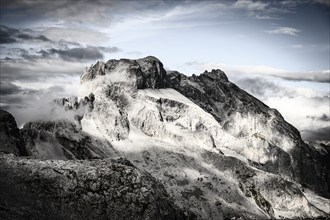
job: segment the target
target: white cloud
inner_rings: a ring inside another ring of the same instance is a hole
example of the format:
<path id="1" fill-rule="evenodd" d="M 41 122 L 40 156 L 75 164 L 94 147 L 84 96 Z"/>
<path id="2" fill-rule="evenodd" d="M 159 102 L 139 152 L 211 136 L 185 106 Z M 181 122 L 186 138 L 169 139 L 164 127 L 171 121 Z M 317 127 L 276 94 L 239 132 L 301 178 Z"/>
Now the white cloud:
<path id="1" fill-rule="evenodd" d="M 237 8 L 249 10 L 254 11 L 261 11 L 265 9 L 269 4 L 270 3 L 260 1 L 242 0 L 237 0 L 232 6 L 234 7 L 232 8 Z"/>
<path id="2" fill-rule="evenodd" d="M 258 13 L 255 17 L 256 19 L 263 20 L 276 20 L 280 18 L 272 16 L 266 15 L 258 15 Z"/>
<path id="3" fill-rule="evenodd" d="M 49 120 L 47 121 L 57 120 L 61 120 L 65 119 L 74 122 L 74 112 L 67 111 L 62 107 L 54 103 L 54 99 L 62 98 L 66 97 L 66 98 L 70 97 L 64 91 L 61 87 L 51 87 L 47 89 L 42 89 L 37 91 L 32 95 L 25 94 L 20 95 L 24 98 L 24 102 L 19 106 L 10 106 L 7 110 L 14 115 L 15 118 L 19 127 L 28 122 L 43 120 Z"/>
<path id="4" fill-rule="evenodd" d="M 329 126 L 329 122 L 318 120 L 314 120 L 307 116 L 314 115 L 322 115 L 324 114 L 329 115 L 329 98 L 323 97 L 325 98 L 317 97 L 308 97 L 303 94 L 307 91 L 304 91 L 295 90 L 296 94 L 294 97 L 275 97 L 277 96 L 267 98 L 263 100 L 269 106 L 277 109 L 284 117 L 288 122 L 294 125 L 297 129 L 301 131 L 306 130 L 316 130 L 323 127 Z"/>
<path id="5" fill-rule="evenodd" d="M 321 134 L 317 137 L 314 135 L 318 133 L 324 128 L 329 126 L 329 119 L 330 115 L 329 112 L 330 98 L 328 95 L 330 91 L 325 84 L 313 82 L 306 82 L 302 83 L 289 81 L 281 79 L 277 80 L 272 77 L 267 76 L 259 77 L 251 77 L 245 75 L 245 78 L 233 80 L 238 86 L 264 102 L 266 104 L 272 108 L 276 108 L 288 122 L 295 126 L 299 130 L 302 132 L 304 139 L 309 140 L 315 138 L 325 138 L 327 137 Z"/>
<path id="6" fill-rule="evenodd" d="M 301 31 L 297 29 L 290 27 L 279 27 L 275 28 L 271 30 L 266 31 L 267 33 L 272 34 L 284 34 L 294 36 L 298 36 L 298 33 L 302 32 Z"/>

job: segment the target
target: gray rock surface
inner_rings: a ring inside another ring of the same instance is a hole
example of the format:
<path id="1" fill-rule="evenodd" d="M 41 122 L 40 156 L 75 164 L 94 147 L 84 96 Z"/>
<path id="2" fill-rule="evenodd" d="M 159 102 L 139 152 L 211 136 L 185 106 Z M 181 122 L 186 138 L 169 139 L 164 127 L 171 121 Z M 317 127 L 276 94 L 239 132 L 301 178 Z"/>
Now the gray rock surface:
<path id="1" fill-rule="evenodd" d="M 32 122 L 25 124 L 21 131 L 22 139 L 25 145 L 25 148 L 31 158 L 46 159 L 96 159 L 107 158 L 111 156 L 117 156 L 113 150 L 110 143 L 103 143 L 81 131 L 77 125 L 69 121 L 61 120 L 56 121 L 41 122 Z"/>
<path id="2" fill-rule="evenodd" d="M 285 121 L 281 114 L 275 109 L 270 108 L 254 97 L 241 89 L 229 81 L 225 74 L 220 70 L 213 70 L 210 72 L 206 71 L 198 76 L 194 75 L 189 77 L 178 72 L 170 72 L 167 76 L 167 86 L 175 89 L 187 97 L 206 111 L 213 115 L 216 120 L 230 133 L 239 138 L 258 138 L 260 143 L 264 141 L 264 147 L 270 146 L 270 156 L 277 158 L 276 160 L 265 164 L 255 163 L 251 164 L 257 168 L 283 176 L 307 185 L 330 199 L 330 184 L 326 165 L 321 158 L 328 158 L 330 161 L 330 155 L 327 153 L 320 154 L 314 147 L 303 142 L 300 135 L 299 131 L 289 123 Z M 237 116 L 238 114 L 241 119 L 246 118 L 250 119 L 249 124 L 241 123 Z M 287 141 L 292 146 L 287 151 L 282 145 L 287 145 Z M 258 125 L 264 125 L 261 130 Z M 254 142 L 257 140 L 250 140 Z"/>
<path id="3" fill-rule="evenodd" d="M 152 56 L 149 56 L 144 58 L 135 60 L 124 59 L 116 60 L 110 60 L 105 63 L 99 61 L 94 65 L 87 69 L 81 76 L 81 83 L 88 81 L 94 80 L 98 76 L 106 75 L 108 71 L 109 72 L 115 71 L 118 66 L 125 66 L 125 69 L 131 74 L 130 77 L 134 77 L 135 84 L 137 89 L 154 88 L 164 88 L 166 84 L 165 78 L 166 76 L 166 72 L 163 67 L 163 64 L 156 58 Z"/>
<path id="4" fill-rule="evenodd" d="M 173 202 L 159 182 L 148 174 L 137 169 L 128 161 L 122 158 L 114 159 L 73 161 L 24 159 L 18 158 L 12 155 L 0 155 L 0 215 L 1 219 L 118 219 L 130 219 L 134 220 L 143 219 L 196 219 L 190 212 L 185 212 L 176 207 Z"/>

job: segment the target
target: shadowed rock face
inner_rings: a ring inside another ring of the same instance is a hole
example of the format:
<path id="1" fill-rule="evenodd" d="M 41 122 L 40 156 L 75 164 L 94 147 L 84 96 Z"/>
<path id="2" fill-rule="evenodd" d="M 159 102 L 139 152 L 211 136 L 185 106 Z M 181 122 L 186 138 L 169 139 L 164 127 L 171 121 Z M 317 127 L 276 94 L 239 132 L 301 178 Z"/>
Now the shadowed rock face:
<path id="1" fill-rule="evenodd" d="M 97 159 L 106 158 L 113 154 L 110 143 L 108 146 L 109 151 L 104 151 L 98 147 L 95 146 L 95 140 L 91 137 L 80 130 L 78 126 L 68 121 L 35 122 L 26 123 L 21 131 L 21 135 L 28 153 L 31 158 L 46 159 Z"/>
<path id="2" fill-rule="evenodd" d="M 74 161 L 48 160 L 44 161 L 31 159 L 22 159 L 9 155 L 0 155 L 0 216 L 4 219 L 142 219 L 196 219 L 193 215 L 187 212 L 185 213 L 175 206 L 173 202 L 159 182 L 148 174 L 136 169 L 130 162 L 123 158 L 88 161 Z"/>
<path id="3" fill-rule="evenodd" d="M 116 60 L 110 60 L 105 63 L 103 62 L 98 62 L 94 65 L 87 69 L 81 76 L 81 83 L 93 80 L 98 76 L 103 76 L 110 72 L 120 71 L 124 69 L 116 69 L 119 67 L 124 67 L 125 71 L 129 73 L 128 77 L 132 77 L 133 83 L 137 89 L 154 88 L 164 88 L 166 84 L 165 78 L 166 76 L 166 72 L 163 67 L 163 65 L 157 58 L 150 56 L 144 58 L 135 60 L 124 59 Z"/>
<path id="4" fill-rule="evenodd" d="M 9 113 L 5 111 L 0 109 L 0 152 L 7 153 L 12 153 L 15 155 L 27 155 L 27 153 L 24 148 L 22 142 L 20 138 L 20 132 L 18 128 L 14 117 Z"/>

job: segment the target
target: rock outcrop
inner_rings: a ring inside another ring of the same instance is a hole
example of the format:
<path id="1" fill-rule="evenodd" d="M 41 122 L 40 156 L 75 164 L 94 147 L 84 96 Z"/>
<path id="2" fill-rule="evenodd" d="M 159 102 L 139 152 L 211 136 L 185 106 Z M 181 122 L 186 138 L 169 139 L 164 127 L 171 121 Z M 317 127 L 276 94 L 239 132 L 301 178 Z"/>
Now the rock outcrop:
<path id="1" fill-rule="evenodd" d="M 24 145 L 21 139 L 20 135 L 20 131 L 17 126 L 15 119 L 11 114 L 4 110 L 0 109 L 0 152 L 7 153 L 11 153 L 15 155 L 27 155 L 27 153 L 24 148 Z"/>
<path id="2" fill-rule="evenodd" d="M 23 141 L 28 154 L 31 158 L 46 159 L 60 159 L 64 160 L 69 159 L 97 159 L 113 157 L 117 155 L 112 148 L 111 144 L 104 142 L 82 132 L 77 125 L 69 121 L 61 120 L 56 121 L 42 122 L 41 121 L 26 123 L 21 131 Z"/>
<path id="3" fill-rule="evenodd" d="M 0 213 L 1 219 L 133 219 L 195 219 L 191 213 L 182 211 L 175 205 L 162 186 L 157 180 L 148 174 L 137 169 L 128 161 L 122 158 L 87 161 L 76 161 L 21 159 L 11 155 L 0 155 Z"/>
<path id="4" fill-rule="evenodd" d="M 132 60 L 126 59 L 114 60 L 110 60 L 105 63 L 99 61 L 94 65 L 87 69 L 81 76 L 81 83 L 93 80 L 98 76 L 102 76 L 110 74 L 112 75 L 110 81 L 115 82 L 128 82 L 132 85 L 138 89 L 153 88 L 164 88 L 166 84 L 166 72 L 163 67 L 163 65 L 156 57 L 149 56 L 142 59 Z M 115 72 L 119 74 L 114 75 Z"/>

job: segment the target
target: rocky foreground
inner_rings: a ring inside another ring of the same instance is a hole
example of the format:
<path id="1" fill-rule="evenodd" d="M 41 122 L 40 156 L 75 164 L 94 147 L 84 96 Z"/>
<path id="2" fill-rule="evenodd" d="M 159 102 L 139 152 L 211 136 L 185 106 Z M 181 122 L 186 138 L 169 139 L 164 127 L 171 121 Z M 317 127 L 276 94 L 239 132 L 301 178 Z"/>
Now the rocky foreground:
<path id="1" fill-rule="evenodd" d="M 0 213 L 1 219 L 151 219 L 195 219 L 195 216 L 178 208 L 160 183 L 149 174 L 139 170 L 124 158 L 87 161 L 39 160 L 34 159 L 18 158 L 12 155 L 0 155 L 0 199 Z"/>

